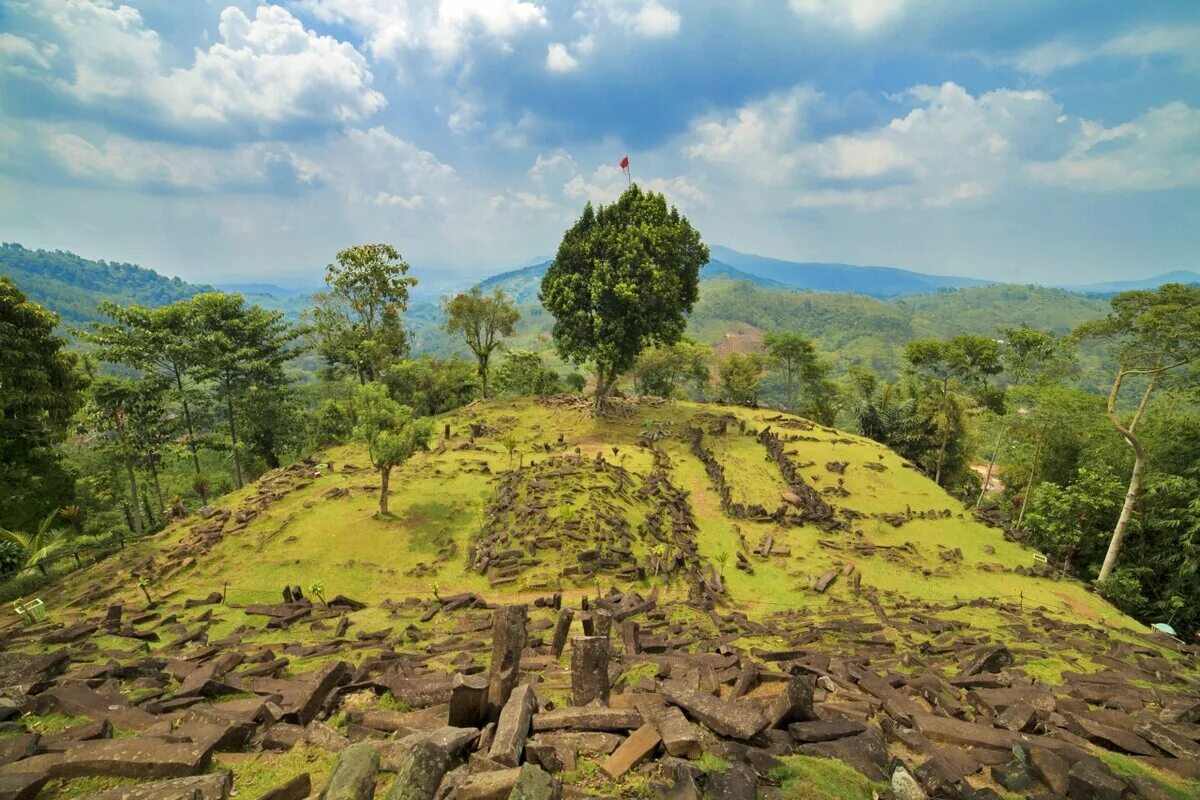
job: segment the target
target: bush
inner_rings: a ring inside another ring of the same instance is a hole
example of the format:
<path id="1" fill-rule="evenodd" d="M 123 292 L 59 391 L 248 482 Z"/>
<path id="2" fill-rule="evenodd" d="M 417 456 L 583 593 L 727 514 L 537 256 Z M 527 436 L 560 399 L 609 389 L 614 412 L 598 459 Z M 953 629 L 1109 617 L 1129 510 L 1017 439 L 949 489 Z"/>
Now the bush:
<path id="1" fill-rule="evenodd" d="M 1103 597 L 1125 613 L 1135 615 L 1146 605 L 1146 597 L 1142 594 L 1142 584 L 1133 571 L 1123 568 L 1116 568 L 1107 580 L 1095 582 L 1095 589 Z"/>
<path id="2" fill-rule="evenodd" d="M 319 447 L 334 444 L 343 444 L 350 440 L 354 423 L 353 411 L 351 407 L 331 399 L 327 399 L 321 402 L 317 408 L 311 422 L 311 440 L 314 446 Z"/>
<path id="3" fill-rule="evenodd" d="M 23 549 L 16 543 L 8 540 L 0 541 L 0 575 L 7 574 L 15 571 L 21 567 L 25 559 L 25 554 Z"/>

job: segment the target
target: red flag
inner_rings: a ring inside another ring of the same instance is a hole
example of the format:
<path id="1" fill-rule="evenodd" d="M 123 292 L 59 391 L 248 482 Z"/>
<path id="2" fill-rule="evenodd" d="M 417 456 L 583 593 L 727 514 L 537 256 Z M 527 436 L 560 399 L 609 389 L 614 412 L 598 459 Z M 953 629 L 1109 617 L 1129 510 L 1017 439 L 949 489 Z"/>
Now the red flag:
<path id="1" fill-rule="evenodd" d="M 627 170 L 629 167 L 629 159 L 628 155 L 624 156 L 619 165 L 622 170 Z"/>

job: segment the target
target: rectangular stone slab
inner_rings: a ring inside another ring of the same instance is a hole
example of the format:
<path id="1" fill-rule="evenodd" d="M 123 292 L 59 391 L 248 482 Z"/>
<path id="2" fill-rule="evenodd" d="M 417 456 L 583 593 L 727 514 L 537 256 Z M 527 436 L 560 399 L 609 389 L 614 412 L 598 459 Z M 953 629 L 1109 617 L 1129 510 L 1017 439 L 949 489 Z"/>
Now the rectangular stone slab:
<path id="1" fill-rule="evenodd" d="M 725 701 L 701 692 L 675 680 L 663 681 L 660 692 L 667 701 L 683 708 L 696 720 L 706 725 L 720 735 L 747 740 L 768 726 L 769 721 L 765 715 L 751 706 Z"/>
<path id="2" fill-rule="evenodd" d="M 654 725 L 648 723 L 640 727 L 623 742 L 609 757 L 601 768 L 604 773 L 611 779 L 615 780 L 653 752 L 662 739 Z"/>
<path id="3" fill-rule="evenodd" d="M 695 727 L 691 724 L 677 707 L 671 706 L 658 711 L 651 719 L 668 754 L 675 757 L 692 759 L 701 756 L 702 745 Z"/>
<path id="4" fill-rule="evenodd" d="M 501 711 L 496 727 L 492 745 L 489 751 L 489 758 L 508 767 L 518 767 L 530 726 L 531 719 L 536 708 L 536 699 L 531 684 L 522 684 L 513 690 Z"/>
<path id="5" fill-rule="evenodd" d="M 634 730 L 643 724 L 642 716 L 638 711 L 631 709 L 615 709 L 599 707 L 566 707 L 534 715 L 532 727 L 535 732 L 554 730 L 605 731 L 623 731 Z"/>

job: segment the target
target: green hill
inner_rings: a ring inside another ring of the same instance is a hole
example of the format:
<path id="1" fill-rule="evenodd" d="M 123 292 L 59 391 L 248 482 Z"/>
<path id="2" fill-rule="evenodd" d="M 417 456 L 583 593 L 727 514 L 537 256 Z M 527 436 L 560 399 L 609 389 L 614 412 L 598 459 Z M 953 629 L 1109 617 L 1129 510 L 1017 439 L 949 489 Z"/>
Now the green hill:
<path id="1" fill-rule="evenodd" d="M 207 291 L 214 291 L 212 287 L 192 285 L 177 278 L 167 278 L 149 269 L 125 263 L 88 260 L 67 251 L 30 250 L 14 243 L 0 243 L 0 275 L 11 278 L 33 300 L 58 314 L 66 327 L 78 326 L 100 318 L 96 308 L 102 300 L 122 304 L 135 303 L 151 306 L 160 306 Z"/>
<path id="2" fill-rule="evenodd" d="M 1195 797 L 1187 724 L 1200 684 L 1174 642 L 1125 617 L 1078 582 L 1052 578 L 1033 552 L 981 523 L 930 481 L 874 442 L 772 412 L 686 403 L 620 402 L 611 421 L 594 420 L 583 397 L 475 404 L 437 419 L 448 434 L 393 475 L 392 516 L 376 516 L 378 481 L 359 445 L 340 447 L 272 473 L 157 535 L 66 577 L 44 594 L 48 622 L 1 629 L 0 689 L 38 695 L 12 732 L 35 731 L 65 747 L 0 766 L 4 786 L 44 785 L 47 799 L 74 797 L 156 777 L 230 772 L 238 796 L 257 797 L 307 773 L 313 790 L 354 770 L 379 796 L 414 779 L 408 759 L 432 742 L 437 782 L 462 781 L 451 797 L 504 797 L 517 777 L 514 762 L 535 760 L 579 796 L 649 798 L 678 780 L 663 747 L 689 758 L 694 781 L 720 798 L 754 797 L 758 788 L 792 800 L 867 800 L 885 789 L 888 759 L 903 758 L 928 786 L 947 780 L 960 798 L 997 787 L 997 775 L 1025 775 L 1020 758 L 1089 770 L 1093 780 L 1144 787 L 1137 797 Z M 483 695 L 518 684 L 485 748 L 478 751 Z M 117 738 L 78 738 L 105 719 Z M 666 706 L 683 710 L 659 736 L 658 715 Z M 606 649 L 576 638 L 580 633 L 610 637 Z M 377 776 L 368 752 L 379 752 L 384 772 Z"/>

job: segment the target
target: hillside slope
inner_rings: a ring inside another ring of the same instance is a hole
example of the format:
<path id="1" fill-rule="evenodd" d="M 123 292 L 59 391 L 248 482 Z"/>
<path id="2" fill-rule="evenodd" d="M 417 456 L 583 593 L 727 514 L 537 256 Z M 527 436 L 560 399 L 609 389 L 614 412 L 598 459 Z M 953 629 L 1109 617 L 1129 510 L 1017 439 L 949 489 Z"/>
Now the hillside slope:
<path id="1" fill-rule="evenodd" d="M 381 795 L 419 740 L 450 748 L 442 767 L 460 763 L 482 735 L 497 737 L 457 773 L 458 797 L 504 797 L 523 758 L 548 769 L 580 795 L 646 799 L 675 779 L 653 732 L 664 704 L 684 710 L 672 723 L 669 747 L 693 760 L 697 782 L 720 798 L 752 797 L 757 787 L 791 800 L 867 800 L 883 788 L 888 758 L 945 763 L 952 773 L 920 771 L 921 781 L 996 789 L 994 764 L 1021 772 L 1013 754 L 1049 750 L 1066 764 L 1142 780 L 1148 797 L 1194 797 L 1187 727 L 1165 721 L 1144 739 L 1131 731 L 1144 720 L 1182 720 L 1200 700 L 1200 682 L 1170 640 L 1130 620 L 1076 582 L 1042 577 L 1034 553 L 980 523 L 934 484 L 875 443 L 768 411 L 693 404 L 623 402 L 612 421 L 593 420 L 582 397 L 471 405 L 437 420 L 449 436 L 393 474 L 392 517 L 376 517 L 378 480 L 359 446 L 335 447 L 312 462 L 275 471 L 153 538 L 70 576 L 44 594 L 50 622 L 1 630 L 0 689 L 39 694 L 21 728 L 49 733 L 105 718 L 126 737 L 71 745 L 66 754 L 35 755 L 0 768 L 0 782 L 50 780 L 44 798 L 67 798 L 147 777 L 229 770 L 238 795 L 253 798 L 306 772 L 317 790 L 353 738 L 381 752 L 385 775 L 366 777 Z M 528 683 L 511 695 L 533 714 L 531 747 L 506 704 L 498 729 L 480 734 L 480 691 L 467 676 L 491 671 L 491 686 Z M 573 638 L 580 630 L 612 638 L 604 656 Z M 1029 703 L 1028 720 L 1009 723 Z"/>

